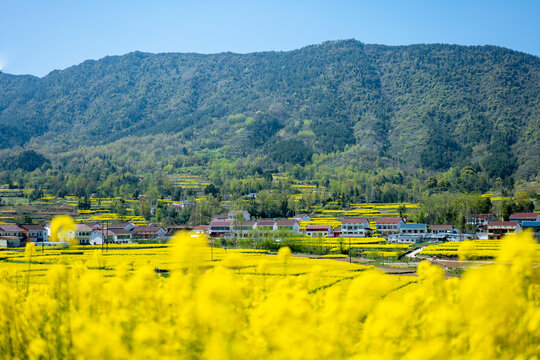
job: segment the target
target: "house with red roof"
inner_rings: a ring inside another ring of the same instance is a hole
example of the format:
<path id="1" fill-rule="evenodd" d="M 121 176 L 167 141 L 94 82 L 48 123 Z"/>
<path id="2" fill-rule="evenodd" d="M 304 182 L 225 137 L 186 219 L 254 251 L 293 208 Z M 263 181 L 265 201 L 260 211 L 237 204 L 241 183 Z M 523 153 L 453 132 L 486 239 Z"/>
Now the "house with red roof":
<path id="1" fill-rule="evenodd" d="M 332 227 L 331 225 L 307 225 L 305 229 L 305 233 L 307 236 L 314 237 L 329 237 L 333 236 L 333 232 Z"/>
<path id="2" fill-rule="evenodd" d="M 233 230 L 232 221 L 219 220 L 215 220 L 210 223 L 209 228 L 209 235 L 212 237 L 220 237 L 225 235 L 229 235 L 231 234 Z"/>
<path id="3" fill-rule="evenodd" d="M 218 221 L 230 221 L 229 216 L 227 213 L 221 213 L 223 214 L 219 214 L 212 216 L 211 222 Z"/>
<path id="4" fill-rule="evenodd" d="M 369 221 L 364 218 L 344 218 L 341 222 L 341 236 L 346 237 L 354 237 L 365 236 L 369 231 Z"/>
<path id="5" fill-rule="evenodd" d="M 540 221 L 540 218 L 539 213 L 514 213 L 510 215 L 509 220 L 512 221 L 520 221 L 518 222 L 530 221 L 535 222 Z"/>
<path id="6" fill-rule="evenodd" d="M 0 236 L 7 237 L 16 237 L 20 240 L 24 239 L 25 230 L 20 227 L 16 225 L 8 224 L 3 224 L 1 225 L 0 226 Z"/>
<path id="7" fill-rule="evenodd" d="M 210 226 L 208 225 L 197 225 L 192 231 L 197 234 L 204 234 L 208 235 L 209 233 Z"/>
<path id="8" fill-rule="evenodd" d="M 22 224 L 18 226 L 24 231 L 24 238 L 28 241 L 34 242 L 39 241 L 43 241 L 47 239 L 47 232 L 45 228 L 43 226 L 35 224 Z"/>
<path id="9" fill-rule="evenodd" d="M 299 233 L 299 225 L 297 221 L 295 220 L 290 220 L 282 219 L 276 221 L 274 226 L 274 230 L 276 231 L 283 232 L 290 232 Z"/>
<path id="10" fill-rule="evenodd" d="M 453 225 L 443 224 L 441 225 L 431 225 L 430 227 L 431 233 L 436 234 L 448 234 L 457 232 Z"/>
<path id="11" fill-rule="evenodd" d="M 375 224 L 377 232 L 381 234 L 390 234 L 399 233 L 399 225 L 405 223 L 402 218 L 396 217 L 394 218 L 381 218 L 377 219 Z"/>
<path id="12" fill-rule="evenodd" d="M 488 234 L 488 239 L 501 239 L 505 235 L 512 232 L 519 231 L 520 225 L 518 221 L 492 221 L 487 224 Z"/>
<path id="13" fill-rule="evenodd" d="M 259 236 L 268 236 L 270 231 L 271 232 L 272 232 L 276 223 L 274 220 L 258 220 L 256 223 L 255 228 Z"/>
<path id="14" fill-rule="evenodd" d="M 155 240 L 164 239 L 166 238 L 167 231 L 163 227 L 157 226 L 138 226 L 133 229 L 132 233 L 132 237 L 133 241 Z"/>

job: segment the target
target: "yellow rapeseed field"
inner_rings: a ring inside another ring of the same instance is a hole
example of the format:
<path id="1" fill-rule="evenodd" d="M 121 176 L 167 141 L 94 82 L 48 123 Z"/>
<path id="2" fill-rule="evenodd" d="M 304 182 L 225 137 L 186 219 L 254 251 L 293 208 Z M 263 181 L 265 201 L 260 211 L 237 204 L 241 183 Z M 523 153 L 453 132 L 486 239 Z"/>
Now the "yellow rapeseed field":
<path id="1" fill-rule="evenodd" d="M 540 271 L 534 241 L 530 234 L 510 235 L 502 242 L 497 260 L 493 265 L 467 270 L 462 278 L 446 279 L 442 269 L 427 262 L 420 263 L 417 278 L 387 275 L 368 267 L 330 259 L 319 260 L 293 257 L 288 248 L 282 248 L 275 256 L 252 250 L 227 251 L 209 248 L 205 238 L 184 233 L 175 236 L 170 247 L 117 249 L 106 255 L 97 249 L 85 250 L 75 249 L 63 254 L 61 250 L 52 250 L 50 255 L 32 247 L 15 262 L 12 250 L 0 268 L 0 353 L 3 358 L 32 359 L 146 359 L 167 358 L 190 359 L 364 359 L 533 359 L 540 353 Z M 33 281 L 35 270 L 42 275 L 42 281 Z M 54 261 L 55 256 L 70 261 Z"/>

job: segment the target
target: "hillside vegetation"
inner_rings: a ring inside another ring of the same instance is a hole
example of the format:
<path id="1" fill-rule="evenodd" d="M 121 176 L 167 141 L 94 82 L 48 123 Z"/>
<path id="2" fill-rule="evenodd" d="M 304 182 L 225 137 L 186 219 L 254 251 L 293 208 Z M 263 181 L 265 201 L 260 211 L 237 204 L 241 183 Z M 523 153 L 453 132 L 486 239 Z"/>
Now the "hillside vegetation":
<path id="1" fill-rule="evenodd" d="M 510 185 L 514 179 L 534 180 L 540 167 L 540 58 L 494 46 L 419 45 L 405 46 L 368 45 L 354 40 L 328 42 L 292 51 L 243 54 L 224 53 L 208 55 L 171 53 L 155 54 L 137 52 L 88 61 L 61 71 L 54 71 L 42 78 L 0 74 L 0 147 L 6 170 L 13 169 L 13 158 L 23 149 L 32 149 L 46 156 L 54 168 L 87 173 L 110 166 L 140 174 L 161 171 L 168 166 L 169 173 L 193 166 L 216 168 L 217 161 L 233 163 L 237 161 L 274 172 L 278 168 L 294 173 L 299 177 L 314 178 L 313 174 L 339 168 L 355 173 L 387 168 L 398 169 L 408 176 L 423 168 L 430 175 L 467 167 L 492 183 L 497 179 Z"/>

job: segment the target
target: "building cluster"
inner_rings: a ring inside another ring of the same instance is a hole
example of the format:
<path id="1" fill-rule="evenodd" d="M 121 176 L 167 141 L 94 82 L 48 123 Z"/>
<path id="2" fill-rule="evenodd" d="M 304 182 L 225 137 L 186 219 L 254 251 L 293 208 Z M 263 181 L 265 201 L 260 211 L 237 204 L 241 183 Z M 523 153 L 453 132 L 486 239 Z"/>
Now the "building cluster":
<path id="1" fill-rule="evenodd" d="M 164 228 L 160 226 L 138 226 L 133 223 L 123 222 L 118 223 L 104 224 L 98 223 L 88 224 L 76 224 L 76 229 L 74 233 L 68 235 L 68 237 L 75 237 L 81 245 L 96 245 L 105 243 L 120 244 L 127 244 L 155 240 L 166 240 L 170 235 L 176 231 L 178 227 Z M 20 224 L 18 225 L 0 225 L 0 247 L 15 247 L 20 246 L 27 242 L 32 242 L 39 243 L 40 246 L 52 246 L 57 244 L 50 241 L 51 233 L 51 229 L 50 224 L 41 225 L 31 224 Z"/>
<path id="2" fill-rule="evenodd" d="M 462 233 L 452 225 L 435 225 L 407 223 L 404 219 L 397 217 L 378 218 L 375 222 L 375 231 L 371 227 L 367 218 L 343 218 L 336 228 L 329 224 L 309 224 L 305 226 L 300 226 L 301 221 L 311 221 L 311 216 L 302 213 L 290 219 L 252 219 L 247 211 L 234 211 L 214 216 L 209 225 L 201 225 L 194 228 L 195 232 L 203 232 L 214 238 L 221 237 L 237 237 L 241 238 L 263 236 L 269 236 L 271 232 L 286 232 L 313 237 L 362 237 L 374 235 L 384 235 L 390 243 L 413 243 L 429 241 L 458 241 L 483 237 L 491 239 L 497 239 L 510 232 L 531 228 L 537 237 L 540 225 L 537 213 L 524 214 L 520 213 L 512 214 L 509 221 L 495 221 L 495 217 L 490 214 L 481 214 L 468 219 L 468 223 L 476 226 L 479 232 L 470 234 Z"/>
<path id="3" fill-rule="evenodd" d="M 306 214 L 300 214 L 288 219 L 252 219 L 248 211 L 231 211 L 231 212 L 214 216 L 209 225 L 199 225 L 194 228 L 183 226 L 171 226 L 166 228 L 159 226 L 139 226 L 129 222 L 81 224 L 76 224 L 76 232 L 70 235 L 76 237 L 80 245 L 125 244 L 153 241 L 168 240 L 176 231 L 186 229 L 207 234 L 213 238 L 235 238 L 264 237 L 272 235 L 303 235 L 311 237 L 363 237 L 375 235 L 381 235 L 387 238 L 389 243 L 414 243 L 430 241 L 457 241 L 476 238 L 498 239 L 510 232 L 518 232 L 528 229 L 540 240 L 540 218 L 538 213 L 513 213 L 508 221 L 499 221 L 491 214 L 480 214 L 467 219 L 467 223 L 476 226 L 480 232 L 475 234 L 463 234 L 451 225 L 433 225 L 408 223 L 399 217 L 380 218 L 375 221 L 375 231 L 371 227 L 367 218 L 343 218 L 339 226 L 334 227 L 329 224 L 309 224 L 300 227 L 300 222 L 313 220 Z M 22 224 L 18 225 L 0 225 L 0 247 L 16 247 L 30 241 L 45 246 L 56 245 L 49 241 L 51 234 L 50 225 Z"/>
<path id="4" fill-rule="evenodd" d="M 488 239 L 499 239 L 507 233 L 516 232 L 520 232 L 526 230 L 532 231 L 537 240 L 540 240 L 540 218 L 539 213 L 512 213 L 510 216 L 508 221 L 497 221 L 495 217 L 491 214 L 482 214 L 482 220 L 478 226 L 488 233 Z"/>

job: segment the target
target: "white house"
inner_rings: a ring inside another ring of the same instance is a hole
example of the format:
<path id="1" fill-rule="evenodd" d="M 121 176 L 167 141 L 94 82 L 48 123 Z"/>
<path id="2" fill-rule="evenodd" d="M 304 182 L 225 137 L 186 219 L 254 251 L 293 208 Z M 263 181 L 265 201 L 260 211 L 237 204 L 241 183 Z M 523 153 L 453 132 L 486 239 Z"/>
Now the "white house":
<path id="1" fill-rule="evenodd" d="M 92 228 L 84 224 L 76 224 L 76 231 L 75 236 L 79 243 L 79 244 L 84 245 L 88 245 L 89 243 L 92 231 Z"/>
<path id="2" fill-rule="evenodd" d="M 339 236 L 346 237 L 352 237 L 365 236 L 369 230 L 369 221 L 364 218 L 344 218 L 341 222 L 341 235 Z"/>
<path id="3" fill-rule="evenodd" d="M 48 240 L 47 239 L 47 232 L 43 226 L 34 224 L 22 224 L 24 225 L 19 225 L 20 228 L 24 230 L 24 234 L 27 241 L 31 241 L 34 242 L 39 241 L 39 242 Z"/>
<path id="4" fill-rule="evenodd" d="M 400 224 L 404 224 L 404 222 L 401 218 L 397 217 L 398 218 L 379 218 L 376 222 L 375 224 L 377 232 L 384 234 L 399 233 L 399 226 Z"/>
<path id="5" fill-rule="evenodd" d="M 98 245 L 103 243 L 103 237 L 107 238 L 106 239 L 106 243 L 123 244 L 128 244 L 132 243 L 132 235 L 129 231 L 122 229 L 113 229 L 109 230 L 94 230 L 91 235 L 89 242 L 89 244 L 94 245 Z"/>
<path id="6" fill-rule="evenodd" d="M 132 234 L 132 241 L 143 240 L 165 239 L 167 234 L 167 230 L 162 227 L 158 226 L 138 226 L 133 229 Z"/>
<path id="7" fill-rule="evenodd" d="M 299 225 L 297 221 L 293 220 L 277 220 L 274 225 L 274 229 L 275 231 L 284 232 L 290 232 L 299 233 Z"/>
<path id="8" fill-rule="evenodd" d="M 456 229 L 452 226 L 454 225 L 431 225 L 430 227 L 431 233 L 436 234 L 448 234 L 455 233 L 456 231 Z"/>
<path id="9" fill-rule="evenodd" d="M 308 236 L 313 237 L 329 237 L 333 235 L 332 226 L 330 225 L 307 225 L 305 230 L 305 234 Z"/>
<path id="10" fill-rule="evenodd" d="M 425 235 L 427 232 L 427 225 L 425 224 L 399 224 L 398 228 L 401 235 Z"/>

